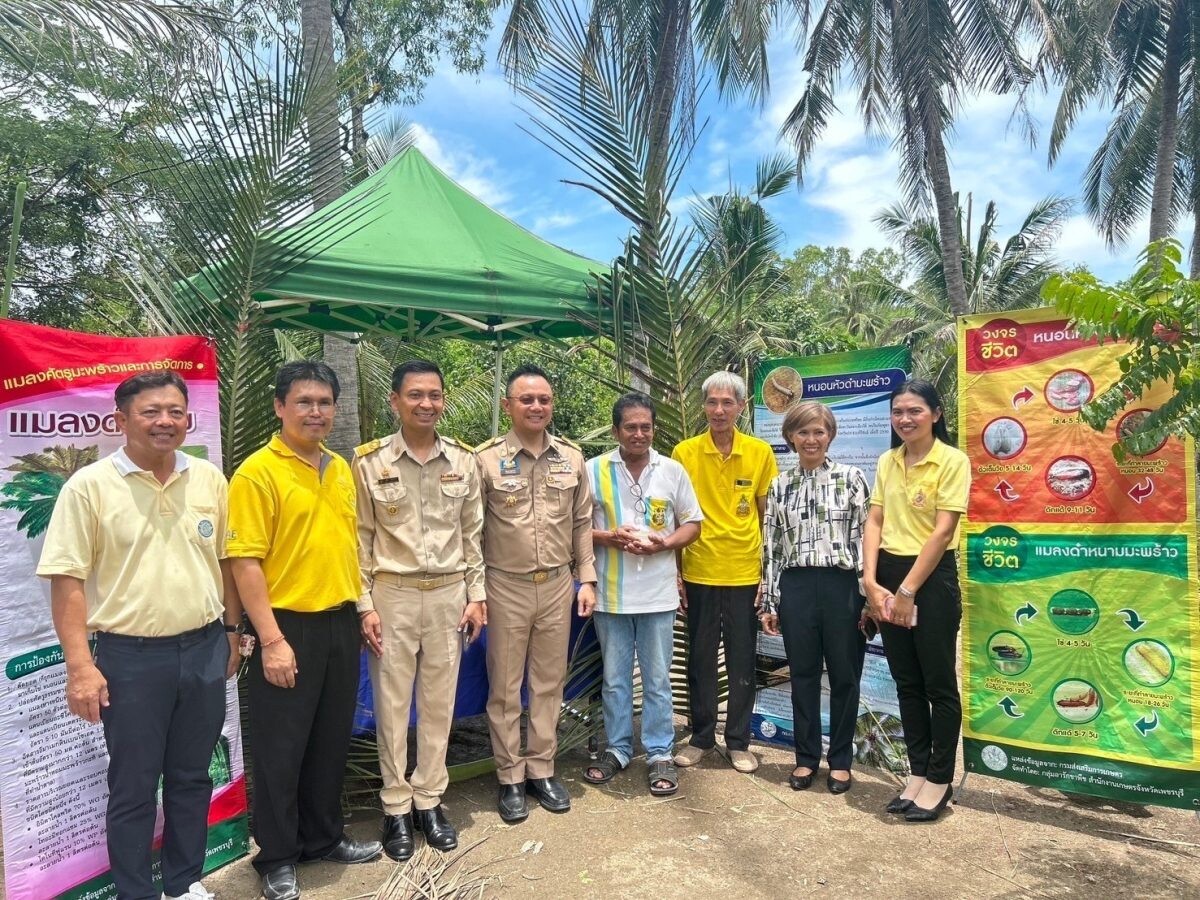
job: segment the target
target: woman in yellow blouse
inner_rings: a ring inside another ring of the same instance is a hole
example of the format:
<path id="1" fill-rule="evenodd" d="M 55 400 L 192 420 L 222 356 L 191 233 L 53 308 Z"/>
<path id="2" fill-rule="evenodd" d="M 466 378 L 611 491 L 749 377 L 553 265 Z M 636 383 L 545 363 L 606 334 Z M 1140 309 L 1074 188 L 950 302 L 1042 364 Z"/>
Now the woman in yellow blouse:
<path id="1" fill-rule="evenodd" d="M 954 551 L 958 543 L 959 520 L 967 507 L 971 471 L 965 454 L 951 446 L 939 394 L 930 382 L 910 380 L 891 394 L 892 449 L 879 458 L 864 539 L 864 581 L 872 616 L 879 621 L 889 667 L 896 685 L 911 775 L 903 791 L 887 805 L 887 811 L 915 822 L 935 821 L 950 800 L 961 717 L 961 707 L 955 665 L 961 603 Z"/>

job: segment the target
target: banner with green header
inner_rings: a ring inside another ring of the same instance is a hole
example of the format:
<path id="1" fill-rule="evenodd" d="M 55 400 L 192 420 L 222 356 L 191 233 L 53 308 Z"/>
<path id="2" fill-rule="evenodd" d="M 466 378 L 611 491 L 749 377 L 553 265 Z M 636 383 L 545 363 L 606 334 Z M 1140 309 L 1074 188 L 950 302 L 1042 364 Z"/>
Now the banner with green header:
<path id="1" fill-rule="evenodd" d="M 972 462 L 972 490 L 962 558 L 963 600 L 964 761 L 968 771 L 1108 798 L 1200 810 L 1200 735 L 1196 707 L 1200 677 L 1200 612 L 1197 605 L 1194 447 L 1191 441 L 1169 440 L 1145 456 L 1117 458 L 1112 451 L 1125 427 L 1169 398 L 1165 386 L 1133 400 L 1104 433 L 1095 432 L 1079 417 L 1079 407 L 1117 380 L 1124 345 L 1084 340 L 1054 309 L 961 318 L 959 330 L 959 439 Z"/>

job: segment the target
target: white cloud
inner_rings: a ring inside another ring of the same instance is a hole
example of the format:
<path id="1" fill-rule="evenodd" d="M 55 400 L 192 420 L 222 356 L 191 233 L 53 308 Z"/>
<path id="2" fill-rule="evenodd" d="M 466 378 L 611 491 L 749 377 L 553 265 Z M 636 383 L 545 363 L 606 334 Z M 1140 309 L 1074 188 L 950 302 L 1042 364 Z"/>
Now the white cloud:
<path id="1" fill-rule="evenodd" d="M 580 221 L 580 216 L 567 213 L 554 213 L 540 216 L 535 219 L 531 230 L 538 235 L 548 231 L 559 230 L 571 227 Z"/>
<path id="2" fill-rule="evenodd" d="M 512 198 L 512 194 L 496 177 L 497 163 L 489 158 L 477 156 L 462 144 L 451 150 L 446 148 L 430 129 L 418 123 L 413 123 L 412 128 L 415 144 L 434 164 L 465 189 L 487 205 L 500 210 Z"/>

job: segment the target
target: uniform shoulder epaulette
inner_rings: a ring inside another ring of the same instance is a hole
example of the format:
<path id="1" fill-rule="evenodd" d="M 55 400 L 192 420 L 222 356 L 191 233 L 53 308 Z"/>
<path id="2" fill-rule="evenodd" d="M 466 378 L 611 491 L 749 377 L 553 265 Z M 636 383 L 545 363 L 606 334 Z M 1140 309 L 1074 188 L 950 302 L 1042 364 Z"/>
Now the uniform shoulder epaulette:
<path id="1" fill-rule="evenodd" d="M 383 439 L 378 438 L 361 445 L 355 448 L 354 453 L 356 457 L 362 457 L 378 449 L 384 443 Z"/>
<path id="2" fill-rule="evenodd" d="M 474 448 L 458 439 L 450 436 L 440 435 L 443 442 L 459 448 L 469 452 L 474 452 Z"/>
<path id="3" fill-rule="evenodd" d="M 478 452 L 496 444 L 501 443 L 505 440 L 504 436 L 498 436 L 496 437 L 491 437 L 473 448 L 473 452 Z"/>
<path id="4" fill-rule="evenodd" d="M 559 435 L 552 435 L 553 439 L 557 440 L 582 453 L 582 449 L 580 445 L 566 438 Z"/>

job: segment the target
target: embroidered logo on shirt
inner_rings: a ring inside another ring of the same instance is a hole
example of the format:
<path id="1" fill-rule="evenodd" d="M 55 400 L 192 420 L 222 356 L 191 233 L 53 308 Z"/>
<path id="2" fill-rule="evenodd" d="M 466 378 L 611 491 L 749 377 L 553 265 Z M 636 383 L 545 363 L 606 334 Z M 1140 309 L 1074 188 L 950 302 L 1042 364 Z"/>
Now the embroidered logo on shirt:
<path id="1" fill-rule="evenodd" d="M 750 515 L 751 507 L 747 497 L 743 494 L 736 508 L 736 512 L 739 517 L 746 517 Z"/>
<path id="2" fill-rule="evenodd" d="M 666 499 L 657 499 L 651 498 L 649 511 L 650 513 L 650 524 L 653 529 L 658 530 L 666 529 L 667 524 L 666 517 L 668 502 Z"/>
<path id="3" fill-rule="evenodd" d="M 211 521 L 207 519 L 201 519 L 197 524 L 197 529 L 198 533 L 201 537 L 206 539 L 212 537 L 214 533 L 214 527 Z"/>
<path id="4" fill-rule="evenodd" d="M 924 509 L 926 505 L 926 496 L 924 490 L 919 490 L 912 496 L 911 505 L 917 509 Z"/>

